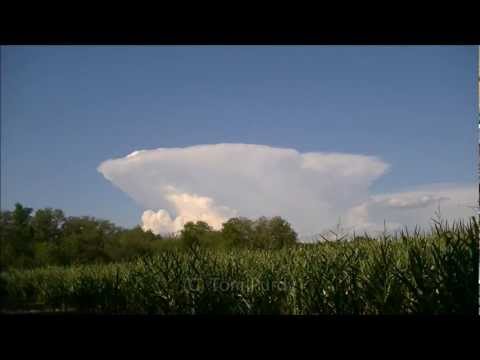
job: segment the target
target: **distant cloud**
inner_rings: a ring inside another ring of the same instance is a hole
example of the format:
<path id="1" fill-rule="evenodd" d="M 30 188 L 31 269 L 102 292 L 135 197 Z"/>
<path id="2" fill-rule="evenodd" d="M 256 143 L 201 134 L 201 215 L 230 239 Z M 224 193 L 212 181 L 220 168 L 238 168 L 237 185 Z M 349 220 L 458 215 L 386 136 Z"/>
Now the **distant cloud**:
<path id="1" fill-rule="evenodd" d="M 234 216 L 258 217 L 280 215 L 288 220 L 300 234 L 313 234 L 334 226 L 341 217 L 349 226 L 372 229 L 382 226 L 384 218 L 396 225 L 408 221 L 407 225 L 427 223 L 435 210 L 437 201 L 441 201 L 451 216 L 465 216 L 474 210 L 453 206 L 459 201 L 475 203 L 466 198 L 466 194 L 473 196 L 473 187 L 447 187 L 413 192 L 371 196 L 369 186 L 388 171 L 389 165 L 377 157 L 351 154 L 310 152 L 305 154 L 292 149 L 249 144 L 216 144 L 194 146 L 182 148 L 164 148 L 136 151 L 122 158 L 104 161 L 98 168 L 100 173 L 146 209 L 142 217 L 142 227 L 158 234 L 179 231 L 187 221 L 203 220 L 218 229 L 227 218 Z"/>
<path id="2" fill-rule="evenodd" d="M 356 225 L 357 230 L 382 231 L 386 220 L 388 230 L 395 230 L 407 226 L 411 227 L 417 225 L 427 229 L 431 226 L 432 218 L 436 218 L 436 213 L 439 209 L 441 217 L 449 220 L 465 218 L 475 215 L 474 206 L 477 202 L 474 198 L 478 198 L 473 185 L 447 184 L 431 184 L 408 191 L 370 196 L 369 200 L 350 209 L 347 216 L 347 223 Z"/>
<path id="3" fill-rule="evenodd" d="M 220 229 L 223 223 L 231 217 L 235 216 L 236 212 L 226 207 L 216 206 L 214 202 L 211 198 L 195 195 L 197 194 L 182 193 L 178 192 L 174 187 L 170 186 L 165 188 L 165 198 L 175 209 L 177 215 L 175 219 L 172 219 L 169 213 L 165 210 L 161 209 L 156 212 L 149 210 L 145 211 L 142 216 L 142 227 L 145 231 L 150 230 L 154 233 L 175 233 L 179 231 L 183 228 L 184 224 L 190 221 L 203 221 L 207 223 L 215 229 Z"/>
<path id="4" fill-rule="evenodd" d="M 440 197 L 432 195 L 410 196 L 406 196 L 404 193 L 399 196 L 393 196 L 385 198 L 381 200 L 374 200 L 377 204 L 381 204 L 386 207 L 402 209 L 409 209 L 424 208 L 435 203 L 439 203 L 444 200 L 450 200 L 446 197 Z"/>

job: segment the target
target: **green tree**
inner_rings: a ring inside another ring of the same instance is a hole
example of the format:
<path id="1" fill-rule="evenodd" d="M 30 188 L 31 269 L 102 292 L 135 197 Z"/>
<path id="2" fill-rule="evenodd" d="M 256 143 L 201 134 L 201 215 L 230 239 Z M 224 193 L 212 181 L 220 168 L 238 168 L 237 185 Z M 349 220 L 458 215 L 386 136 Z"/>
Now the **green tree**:
<path id="1" fill-rule="evenodd" d="M 282 218 L 277 216 L 270 219 L 269 224 L 269 229 L 270 235 L 272 239 L 272 243 L 274 248 L 279 248 L 292 246 L 297 243 L 297 235 L 296 233 L 288 222 Z"/>
<path id="2" fill-rule="evenodd" d="M 57 263 L 56 254 L 60 243 L 62 231 L 61 227 L 65 221 L 65 217 L 63 211 L 58 209 L 45 208 L 36 211 L 31 220 L 31 225 L 33 232 L 33 242 L 34 260 L 35 266 L 43 266 Z"/>
<path id="3" fill-rule="evenodd" d="M 270 235 L 269 222 L 268 218 L 264 217 L 260 217 L 253 222 L 253 237 L 251 247 L 259 249 L 268 249 L 272 248 L 272 240 Z"/>
<path id="4" fill-rule="evenodd" d="M 13 222 L 13 217 L 11 211 L 1 211 L 0 214 L 0 272 L 11 265 L 16 255 L 14 245 L 14 241 L 12 241 L 14 227 Z"/>
<path id="5" fill-rule="evenodd" d="M 58 243 L 62 232 L 62 226 L 65 221 L 65 216 L 62 210 L 56 209 L 47 208 L 43 209 L 40 209 L 36 211 L 32 219 L 32 226 L 34 234 L 34 238 L 36 242 L 49 242 Z"/>
<path id="6" fill-rule="evenodd" d="M 108 221 L 104 220 L 99 220 L 92 217 L 68 217 L 63 224 L 62 229 L 62 238 L 60 250 L 58 254 L 62 263 L 69 263 L 73 262 L 77 263 L 100 262 L 108 261 L 108 255 L 106 251 L 106 245 L 113 240 L 119 230 L 115 225 Z"/>
<path id="7" fill-rule="evenodd" d="M 200 245 L 205 242 L 208 236 L 212 234 L 213 230 L 206 222 L 200 221 L 195 222 L 197 223 L 191 222 L 187 222 L 181 232 L 180 238 L 184 246 L 189 247 Z"/>
<path id="8" fill-rule="evenodd" d="M 33 256 L 34 252 L 33 241 L 33 231 L 31 225 L 31 217 L 32 209 L 16 203 L 13 211 L 4 211 L 0 213 L 0 270 L 9 267 L 29 267 L 33 266 Z"/>
<path id="9" fill-rule="evenodd" d="M 144 256 L 153 253 L 156 243 L 157 242 L 161 241 L 161 237 L 152 233 L 151 231 L 145 231 L 139 226 L 137 226 L 132 229 L 126 229 L 119 231 L 115 237 L 107 244 L 106 251 L 110 259 L 116 261 L 133 259 L 138 256 Z"/>
<path id="10" fill-rule="evenodd" d="M 253 245 L 254 236 L 253 221 L 249 219 L 242 217 L 237 217 L 235 218 L 231 218 L 222 225 L 221 233 L 224 240 L 229 246 L 238 247 L 249 247 Z"/>
<path id="11" fill-rule="evenodd" d="M 288 222 L 279 216 L 269 219 L 265 217 L 261 217 L 254 222 L 253 225 L 254 230 L 253 247 L 264 249 L 277 249 L 294 245 L 297 241 L 297 235 Z"/>

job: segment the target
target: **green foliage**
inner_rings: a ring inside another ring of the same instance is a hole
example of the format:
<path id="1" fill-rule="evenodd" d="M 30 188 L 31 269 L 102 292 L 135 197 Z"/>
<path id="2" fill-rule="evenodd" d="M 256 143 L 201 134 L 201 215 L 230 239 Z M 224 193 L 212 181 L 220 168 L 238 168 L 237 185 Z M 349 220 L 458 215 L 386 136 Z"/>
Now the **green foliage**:
<path id="1" fill-rule="evenodd" d="M 253 239 L 253 248 L 272 249 L 277 249 L 294 245 L 297 241 L 297 235 L 293 230 L 288 222 L 287 222 L 279 216 L 269 219 L 262 217 L 253 223 L 254 234 Z"/>
<path id="2" fill-rule="evenodd" d="M 187 222 L 182 230 L 180 234 L 180 238 L 184 246 L 188 248 L 202 244 L 207 241 L 208 237 L 212 235 L 213 230 L 206 222 L 200 221 L 195 222 L 197 223 L 191 222 Z"/>
<path id="3" fill-rule="evenodd" d="M 81 217 L 66 217 L 62 210 L 49 208 L 39 209 L 32 215 L 33 209 L 16 204 L 14 211 L 0 212 L 0 270 L 11 268 L 25 269 L 51 265 L 60 265 L 67 266 L 77 264 L 100 263 L 127 261 L 140 257 L 178 248 L 187 249 L 198 246 L 211 249 L 245 248 L 252 249 L 278 249 L 294 245 L 297 240 L 296 234 L 285 220 L 279 217 L 268 219 L 263 217 L 255 221 L 244 218 L 232 218 L 225 223 L 220 231 L 213 230 L 207 223 L 201 221 L 186 223 L 180 234 L 163 237 L 144 230 L 138 226 L 132 229 L 122 229 L 108 221 L 85 216 Z"/>
<path id="4" fill-rule="evenodd" d="M 245 248 L 252 247 L 254 240 L 254 234 L 253 221 L 249 219 L 241 217 L 232 218 L 225 222 L 222 227 L 221 233 L 226 242 L 232 246 L 237 247 Z"/>
<path id="5" fill-rule="evenodd" d="M 478 312 L 478 245 L 479 232 L 477 219 L 450 224 L 437 220 L 429 234 L 416 230 L 411 234 L 405 230 L 394 236 L 385 234 L 378 239 L 366 235 L 321 242 L 314 244 L 298 244 L 296 233 L 286 221 L 279 217 L 252 220 L 240 217 L 228 220 L 218 232 L 203 221 L 187 223 L 180 234 L 162 237 L 140 228 L 122 229 L 108 221 L 89 217 L 66 217 L 60 209 L 38 209 L 34 214 L 32 209 L 16 204 L 13 211 L 0 212 L 0 303 L 2 308 L 36 308 L 96 312 L 183 314 L 397 314 L 401 313 L 434 314 L 453 313 L 470 314 Z"/>
<path id="6" fill-rule="evenodd" d="M 24 207 L 17 203 L 13 211 L 2 212 L 0 218 L 0 231 L 1 247 L 0 270 L 8 267 L 14 265 L 22 267 L 29 267 L 34 265 L 33 230 L 31 224 L 31 217 L 32 209 Z"/>
<path id="7" fill-rule="evenodd" d="M 50 242 L 57 243 L 60 241 L 61 231 L 63 225 L 65 221 L 65 217 L 63 211 L 58 209 L 45 208 L 37 210 L 31 221 L 34 237 L 35 242 Z"/>
<path id="8" fill-rule="evenodd" d="M 255 249 L 278 249 L 295 245 L 297 241 L 297 235 L 291 227 L 290 224 L 280 217 L 277 216 L 270 219 L 262 217 L 254 221 L 244 218 L 233 218 L 224 223 L 221 232 L 223 237 L 227 243 L 235 247 Z"/>
<path id="9" fill-rule="evenodd" d="M 81 265 L 65 267 L 46 267 L 30 270 L 10 270 L 0 275 L 0 292 L 4 293 L 2 308 L 58 310 L 84 312 L 157 314 L 437 314 L 478 314 L 478 246 L 479 232 L 477 219 L 473 218 L 467 223 L 436 223 L 430 234 L 415 232 L 411 235 L 405 231 L 395 236 L 384 235 L 378 239 L 364 236 L 348 241 L 342 240 L 283 247 L 273 250 L 243 247 L 212 248 L 202 245 L 214 232 L 203 224 L 191 224 L 183 234 L 200 243 L 186 248 L 179 247 L 163 248 L 152 256 L 148 255 L 120 263 Z M 236 231 L 242 222 L 233 221 L 222 230 L 244 244 L 243 234 Z M 179 243 L 178 239 L 156 239 L 150 235 L 150 244 Z M 261 220 L 261 228 L 263 232 L 273 231 L 266 220 Z M 133 230 L 141 240 L 141 229 Z"/>
<path id="10" fill-rule="evenodd" d="M 118 261 L 131 260 L 139 256 L 144 256 L 153 253 L 155 250 L 155 242 L 160 241 L 160 237 L 156 236 L 150 231 L 145 232 L 138 226 L 135 228 L 118 232 L 106 245 L 106 249 L 105 250 L 109 260 Z"/>

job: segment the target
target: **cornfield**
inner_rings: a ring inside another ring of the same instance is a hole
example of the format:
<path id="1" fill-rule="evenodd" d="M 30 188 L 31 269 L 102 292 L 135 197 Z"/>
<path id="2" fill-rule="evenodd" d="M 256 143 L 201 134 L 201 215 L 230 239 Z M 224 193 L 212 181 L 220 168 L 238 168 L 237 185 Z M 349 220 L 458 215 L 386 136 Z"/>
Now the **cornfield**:
<path id="1" fill-rule="evenodd" d="M 376 238 L 365 236 L 347 240 L 323 242 L 268 251 L 239 249 L 215 250 L 193 247 L 189 250 L 166 250 L 154 256 L 142 257 L 130 262 L 101 265 L 86 265 L 67 267 L 49 267 L 30 270 L 11 270 L 0 275 L 1 307 L 4 311 L 39 309 L 45 311 L 122 314 L 328 314 L 478 314 L 478 284 L 478 222 L 473 217 L 469 222 L 452 224 L 436 223 L 429 234 L 417 231 L 410 234 L 406 231 L 391 236 L 386 234 Z"/>

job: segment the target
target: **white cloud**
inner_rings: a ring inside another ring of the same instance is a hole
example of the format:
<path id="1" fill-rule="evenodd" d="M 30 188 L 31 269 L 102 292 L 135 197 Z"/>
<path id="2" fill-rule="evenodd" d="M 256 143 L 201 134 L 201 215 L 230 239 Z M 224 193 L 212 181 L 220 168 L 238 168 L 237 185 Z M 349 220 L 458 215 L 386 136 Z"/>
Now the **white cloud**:
<path id="1" fill-rule="evenodd" d="M 334 226 L 340 217 L 351 226 L 372 228 L 380 224 L 383 229 L 383 216 L 393 223 L 430 219 L 435 209 L 434 205 L 439 198 L 448 205 L 447 212 L 453 216 L 464 216 L 466 212 L 451 206 L 456 201 L 469 201 L 464 195 L 473 193 L 473 187 L 427 189 L 423 191 L 371 196 L 368 190 L 371 184 L 388 171 L 389 165 L 377 157 L 349 154 L 312 152 L 303 154 L 293 149 L 277 148 L 262 145 L 244 144 L 216 144 L 194 146 L 183 148 L 164 148 L 136 151 L 125 157 L 104 162 L 97 168 L 105 177 L 146 209 L 142 217 L 143 228 L 159 233 L 179 231 L 186 221 L 204 220 L 217 229 L 228 217 L 241 215 L 252 218 L 279 215 L 287 219 L 300 234 L 313 234 Z"/>
<path id="2" fill-rule="evenodd" d="M 439 203 L 443 200 L 451 200 L 445 197 L 440 197 L 433 195 L 420 195 L 414 196 L 406 194 L 401 194 L 398 196 L 392 196 L 385 198 L 381 200 L 374 200 L 376 204 L 381 204 L 386 207 L 389 207 L 395 209 L 409 209 L 424 208 L 435 203 Z"/>
<path id="3" fill-rule="evenodd" d="M 477 203 L 478 195 L 473 185 L 462 184 L 432 184 L 396 193 L 373 195 L 366 201 L 350 209 L 346 218 L 348 224 L 354 226 L 357 230 L 378 231 L 383 230 L 385 220 L 388 230 L 396 230 L 405 226 L 412 227 L 418 225 L 427 230 L 432 224 L 432 218 L 436 218 L 436 213 L 439 209 L 442 219 L 451 220 L 465 219 L 476 214 L 474 208 Z"/>
<path id="4" fill-rule="evenodd" d="M 222 224 L 231 217 L 236 216 L 236 212 L 226 207 L 216 206 L 213 199 L 195 194 L 183 193 L 178 192 L 172 185 L 165 188 L 165 197 L 169 203 L 173 205 L 177 215 L 175 219 L 172 219 L 169 213 L 162 208 L 156 212 L 149 210 L 145 211 L 142 216 L 142 227 L 145 231 L 150 230 L 154 233 L 175 233 L 179 231 L 183 228 L 184 224 L 190 221 L 203 221 L 207 223 L 216 230 L 221 229 Z"/>

